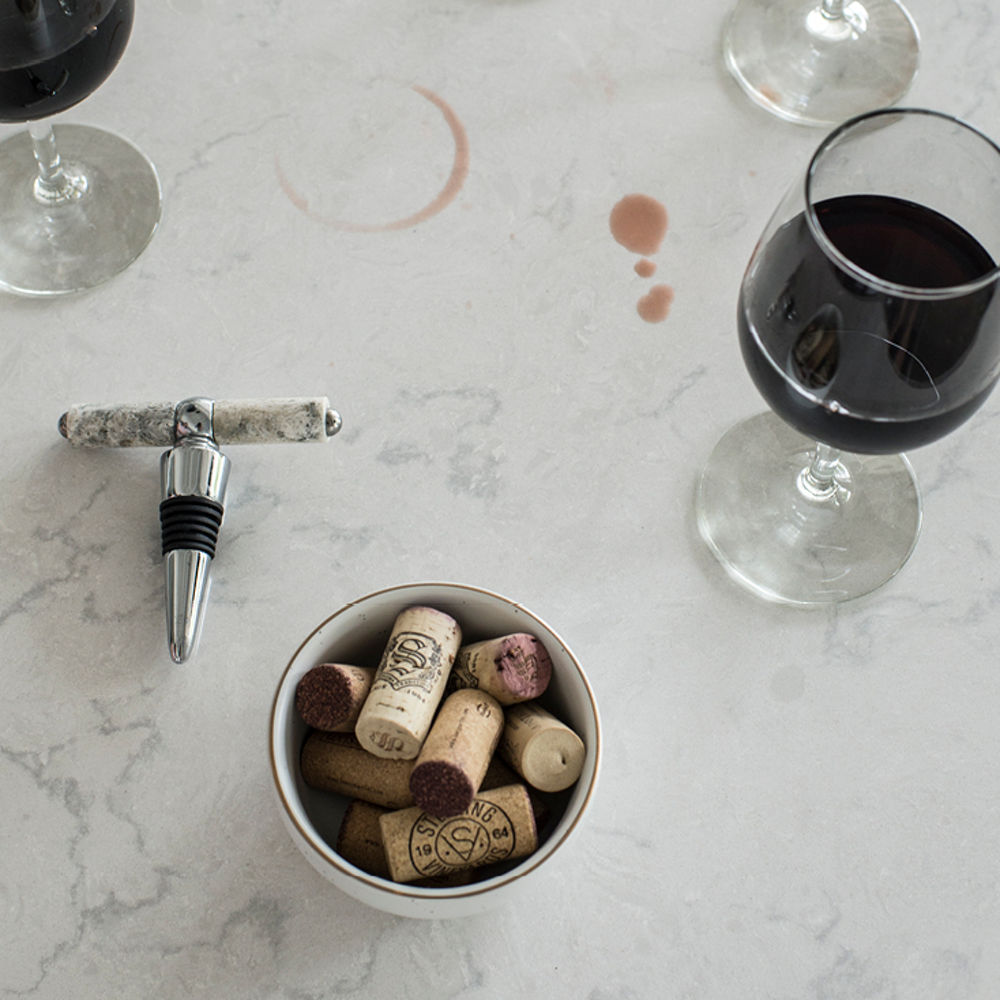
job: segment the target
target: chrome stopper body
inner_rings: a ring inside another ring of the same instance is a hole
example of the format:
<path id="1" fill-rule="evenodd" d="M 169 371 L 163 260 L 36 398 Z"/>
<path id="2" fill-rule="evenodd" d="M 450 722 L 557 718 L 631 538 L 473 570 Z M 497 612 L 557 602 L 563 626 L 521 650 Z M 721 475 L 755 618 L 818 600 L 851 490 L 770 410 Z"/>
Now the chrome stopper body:
<path id="1" fill-rule="evenodd" d="M 192 655 L 198 643 L 210 586 L 210 565 L 214 555 L 223 518 L 230 463 L 216 443 L 213 424 L 214 401 L 204 397 L 192 397 L 177 404 L 174 413 L 174 446 L 161 456 L 161 501 L 159 510 L 166 583 L 166 615 L 169 652 L 174 662 L 183 663 Z"/>
<path id="2" fill-rule="evenodd" d="M 326 396 L 272 397 L 257 399 L 214 399 L 195 395 L 180 402 L 127 403 L 111 405 L 75 404 L 59 418 L 58 431 L 71 445 L 84 448 L 167 447 L 160 460 L 161 498 L 159 513 L 166 580 L 166 608 L 169 654 L 179 664 L 191 657 L 197 646 L 208 598 L 210 570 L 222 524 L 230 464 L 219 446 L 282 443 L 326 442 L 341 430 L 343 421 Z"/>

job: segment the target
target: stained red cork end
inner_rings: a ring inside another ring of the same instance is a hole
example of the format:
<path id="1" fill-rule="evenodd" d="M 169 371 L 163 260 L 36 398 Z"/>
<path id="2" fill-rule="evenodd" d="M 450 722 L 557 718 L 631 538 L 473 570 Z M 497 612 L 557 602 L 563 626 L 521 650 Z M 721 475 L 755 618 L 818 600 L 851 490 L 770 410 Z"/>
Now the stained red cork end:
<path id="1" fill-rule="evenodd" d="M 321 730 L 332 730 L 347 720 L 351 709 L 351 689 L 348 681 L 337 667 L 331 664 L 321 664 L 309 670 L 300 680 L 296 690 L 295 702 L 297 711 L 306 724 Z"/>
<path id="2" fill-rule="evenodd" d="M 416 765 L 410 777 L 410 790 L 417 805 L 427 813 L 440 818 L 444 818 L 461 814 L 471 805 L 476 793 L 476 789 L 466 774 L 457 765 L 444 761 L 429 761 Z"/>

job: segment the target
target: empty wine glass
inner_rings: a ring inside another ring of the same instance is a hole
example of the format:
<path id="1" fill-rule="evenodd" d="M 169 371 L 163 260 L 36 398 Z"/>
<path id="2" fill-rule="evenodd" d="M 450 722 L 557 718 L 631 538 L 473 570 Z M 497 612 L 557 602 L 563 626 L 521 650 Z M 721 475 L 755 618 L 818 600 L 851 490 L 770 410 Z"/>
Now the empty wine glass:
<path id="1" fill-rule="evenodd" d="M 112 73 L 126 46 L 134 19 L 133 0 L 0 0 L 0 122 L 29 123 L 29 129 L 0 142 L 0 289 L 30 295 L 51 295 L 91 288 L 121 271 L 144 250 L 159 221 L 161 198 L 159 180 L 150 162 L 130 143 L 104 130 L 76 125 L 48 125 L 47 119 L 84 99 Z"/>
<path id="2" fill-rule="evenodd" d="M 738 312 L 739 339 L 746 368 L 772 411 L 731 428 L 714 450 L 700 478 L 695 509 L 700 533 L 731 576 L 762 597 L 802 605 L 834 603 L 868 593 L 893 576 L 911 554 L 921 523 L 921 503 L 910 465 L 899 452 L 937 440 L 968 419 L 984 403 L 1000 373 L 1000 148 L 970 125 L 938 112 L 909 109 L 872 112 L 847 122 L 823 140 L 806 171 L 781 202 L 755 249 L 742 282 Z"/>
<path id="3" fill-rule="evenodd" d="M 726 65 L 752 100 L 783 119 L 811 125 L 833 125 L 864 112 L 894 104 L 905 94 L 918 68 L 919 36 L 909 13 L 895 0 L 738 0 L 726 24 L 722 48 Z"/>

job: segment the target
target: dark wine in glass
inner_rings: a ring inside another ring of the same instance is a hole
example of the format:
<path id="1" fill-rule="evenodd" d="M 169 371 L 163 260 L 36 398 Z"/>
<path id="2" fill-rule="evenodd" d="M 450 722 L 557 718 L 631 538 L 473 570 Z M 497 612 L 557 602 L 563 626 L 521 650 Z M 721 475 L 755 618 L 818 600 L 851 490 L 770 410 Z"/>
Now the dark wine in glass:
<path id="1" fill-rule="evenodd" d="M 875 111 L 845 123 L 822 142 L 800 183 L 783 199 L 753 254 L 741 287 L 738 312 L 739 340 L 746 368 L 772 411 L 735 427 L 722 438 L 701 476 L 696 507 L 700 533 L 732 576 L 762 596 L 794 604 L 820 604 L 849 599 L 871 591 L 895 574 L 910 555 L 920 527 L 921 505 L 910 465 L 900 452 L 938 440 L 968 419 L 986 401 L 1000 374 L 1000 148 L 974 128 L 949 116 L 917 109 Z"/>
<path id="2" fill-rule="evenodd" d="M 134 18 L 134 0 L 0 0 L 0 122 L 28 122 L 29 130 L 0 143 L 0 288 L 29 295 L 51 295 L 92 287 L 122 270 L 146 247 L 160 216 L 160 186 L 152 165 L 130 143 L 101 130 L 70 125 L 49 126 L 46 119 L 81 102 L 111 74 L 127 46 Z"/>
<path id="3" fill-rule="evenodd" d="M 37 13 L 43 5 L 35 0 L 21 0 L 0 13 L 0 36 L 3 54 L 0 72 L 0 122 L 18 122 L 45 117 L 64 111 L 85 98 L 103 82 L 116 66 L 126 47 L 134 16 L 132 0 L 120 0 L 100 6 L 97 11 L 84 13 L 91 5 L 86 3 L 58 4 L 64 15 L 56 24 L 64 33 L 70 47 L 55 54 L 47 29 L 51 22 Z"/>
<path id="4" fill-rule="evenodd" d="M 874 276 L 899 285 L 928 290 L 967 286 L 965 294 L 920 298 L 874 290 L 845 273 L 816 243 L 803 213 L 780 228 L 760 252 L 752 292 L 741 294 L 738 316 L 741 348 L 748 371 L 772 410 L 804 434 L 849 452 L 893 454 L 929 443 L 953 430 L 979 407 L 992 390 L 996 374 L 1000 300 L 992 281 L 980 288 L 975 284 L 998 266 L 979 242 L 952 220 L 920 204 L 880 195 L 852 195 L 831 199 L 816 206 L 816 219 L 836 250 Z M 983 371 L 994 372 L 994 381 L 983 382 Z"/>

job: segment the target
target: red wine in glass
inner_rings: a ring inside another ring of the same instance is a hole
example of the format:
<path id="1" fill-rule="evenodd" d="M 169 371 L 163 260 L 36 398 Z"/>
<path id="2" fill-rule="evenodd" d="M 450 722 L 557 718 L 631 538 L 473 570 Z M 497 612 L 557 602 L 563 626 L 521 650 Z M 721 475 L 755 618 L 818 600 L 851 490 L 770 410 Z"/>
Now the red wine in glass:
<path id="1" fill-rule="evenodd" d="M 875 195 L 851 195 L 831 199 L 816 206 L 817 219 L 832 244 L 859 267 L 888 283 L 930 291 L 957 286 L 973 286 L 961 295 L 914 297 L 887 288 L 876 291 L 844 272 L 817 244 L 802 213 L 778 230 L 758 255 L 751 294 L 742 293 L 738 315 L 741 350 L 749 373 L 771 409 L 804 434 L 849 452 L 890 454 L 905 451 L 940 438 L 968 419 L 989 395 L 997 379 L 1000 336 L 1000 296 L 993 282 L 975 288 L 975 282 L 997 269 L 993 258 L 970 233 L 942 214 L 904 199 Z"/>
<path id="2" fill-rule="evenodd" d="M 904 565 L 915 545 L 923 514 L 918 490 L 905 450 L 934 442 L 962 425 L 985 403 L 1000 374 L 1000 147 L 971 125 L 932 110 L 887 108 L 850 119 L 823 140 L 801 178 L 779 204 L 751 256 L 740 290 L 737 323 L 744 365 L 770 410 L 735 425 L 719 441 L 700 475 L 695 508 L 700 534 L 731 577 L 760 597 L 803 606 L 830 604 L 864 595 L 883 585 Z"/>
<path id="3" fill-rule="evenodd" d="M 48 125 L 48 118 L 81 102 L 108 78 L 122 57 L 132 31 L 134 0 L 0 0 L 0 122 L 27 122 L 28 130 L 0 143 L 0 289 L 35 296 L 55 295 L 93 287 L 127 267 L 144 249 L 157 226 L 160 214 L 160 185 L 153 166 L 131 143 L 102 130 L 74 125 Z"/>
<path id="4" fill-rule="evenodd" d="M 119 0 L 101 5 L 74 3 L 70 14 L 65 11 L 70 5 L 47 0 L 40 4 L 31 0 L 0 11 L 0 122 L 24 122 L 49 116 L 66 110 L 85 98 L 110 75 L 124 52 L 132 27 L 134 12 L 132 0 Z M 69 46 L 53 54 L 54 46 L 47 29 L 51 19 L 22 11 L 43 8 L 46 4 L 63 15 L 57 24 Z"/>

